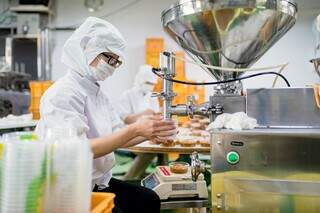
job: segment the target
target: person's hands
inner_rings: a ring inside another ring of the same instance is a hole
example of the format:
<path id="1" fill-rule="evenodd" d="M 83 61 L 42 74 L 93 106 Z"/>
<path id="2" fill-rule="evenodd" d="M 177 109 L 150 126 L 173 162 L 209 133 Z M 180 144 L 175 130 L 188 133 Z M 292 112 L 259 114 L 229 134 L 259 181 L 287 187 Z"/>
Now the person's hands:
<path id="1" fill-rule="evenodd" d="M 163 117 L 160 115 L 150 115 L 148 116 L 143 116 L 136 121 L 133 125 L 135 125 L 136 132 L 138 136 L 142 136 L 148 139 L 150 139 L 158 136 L 163 137 L 171 136 L 175 134 L 176 134 L 177 130 L 176 129 L 176 124 L 174 121 L 170 120 L 163 120 Z"/>
<path id="2" fill-rule="evenodd" d="M 156 113 L 151 109 L 147 109 L 141 112 L 142 117 L 143 116 L 150 115 L 156 115 Z"/>
<path id="3" fill-rule="evenodd" d="M 156 113 L 151 109 L 147 109 L 145 110 L 140 112 L 136 114 L 131 114 L 126 117 L 125 118 L 124 120 L 125 124 L 131 124 L 135 122 L 141 118 L 141 117 L 145 116 L 156 115 Z"/>

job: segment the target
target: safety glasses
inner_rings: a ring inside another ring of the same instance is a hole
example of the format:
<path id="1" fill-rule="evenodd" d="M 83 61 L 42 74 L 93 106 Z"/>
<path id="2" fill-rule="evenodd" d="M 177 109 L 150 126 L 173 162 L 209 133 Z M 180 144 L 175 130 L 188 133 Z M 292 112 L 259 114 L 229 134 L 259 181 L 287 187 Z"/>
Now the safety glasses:
<path id="1" fill-rule="evenodd" d="M 105 59 L 105 60 L 109 65 L 115 67 L 113 68 L 118 68 L 122 63 L 123 62 L 119 60 L 113 56 L 108 54 L 109 53 L 102 53 L 102 54 Z"/>

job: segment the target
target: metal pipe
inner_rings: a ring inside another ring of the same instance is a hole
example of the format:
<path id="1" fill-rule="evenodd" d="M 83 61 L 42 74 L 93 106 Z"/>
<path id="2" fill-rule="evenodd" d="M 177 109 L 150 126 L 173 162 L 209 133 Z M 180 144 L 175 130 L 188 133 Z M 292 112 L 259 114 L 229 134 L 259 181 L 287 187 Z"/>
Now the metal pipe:
<path id="1" fill-rule="evenodd" d="M 172 100 L 176 95 L 173 91 L 173 82 L 169 80 L 175 78 L 175 58 L 170 55 L 174 53 L 163 52 L 160 56 L 160 68 L 165 79 L 163 81 L 163 91 L 161 94 L 163 101 L 163 115 L 165 119 L 169 119 L 173 116 L 171 115 L 185 116 L 187 115 L 191 117 L 196 114 L 198 115 L 209 116 L 212 114 L 211 108 L 209 102 L 198 105 L 195 104 L 194 96 L 188 97 L 187 104 L 183 104 L 175 106 L 172 106 Z"/>
<path id="2" fill-rule="evenodd" d="M 170 119 L 172 115 L 171 109 L 172 107 L 172 101 L 175 95 L 173 92 L 173 85 L 172 81 L 167 80 L 163 80 L 163 95 L 162 93 L 163 100 L 163 115 L 165 119 Z M 163 72 L 164 77 L 167 79 L 172 79 L 175 75 L 175 59 L 171 57 L 170 58 L 170 53 L 161 53 L 160 58 L 160 63 L 161 69 Z"/>
<path id="3" fill-rule="evenodd" d="M 42 46 L 41 31 L 39 30 L 37 34 L 37 39 L 36 37 L 37 43 L 37 80 L 41 79 L 42 75 L 42 58 L 41 60 L 42 52 Z"/>
<path id="4" fill-rule="evenodd" d="M 170 111 L 171 115 L 185 116 L 189 114 L 188 113 L 187 105 L 181 104 L 182 105 L 172 106 L 171 105 Z"/>
<path id="5" fill-rule="evenodd" d="M 51 67 L 51 63 L 50 50 L 49 35 L 50 37 L 49 30 L 47 27 L 45 30 L 45 67 L 46 79 L 44 80 L 49 80 L 52 78 Z"/>

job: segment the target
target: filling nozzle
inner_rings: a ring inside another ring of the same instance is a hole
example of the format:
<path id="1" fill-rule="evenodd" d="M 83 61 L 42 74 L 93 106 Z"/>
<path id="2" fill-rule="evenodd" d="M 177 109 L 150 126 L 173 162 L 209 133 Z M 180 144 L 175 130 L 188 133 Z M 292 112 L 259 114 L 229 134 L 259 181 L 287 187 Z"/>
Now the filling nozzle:
<path id="1" fill-rule="evenodd" d="M 199 105 L 195 105 L 195 96 L 189 96 L 186 104 L 176 105 L 178 106 L 172 106 L 172 100 L 176 95 L 173 91 L 173 82 L 169 80 L 175 78 L 175 58 L 173 57 L 174 53 L 164 52 L 160 56 L 160 69 L 157 71 L 161 71 L 161 75 L 164 77 L 163 86 L 163 92 L 159 94 L 153 94 L 156 96 L 161 96 L 163 100 L 163 114 L 165 119 L 171 119 L 172 115 L 176 115 L 185 116 L 187 115 L 192 118 L 194 114 L 208 116 L 212 115 L 212 110 L 210 106 L 209 102 Z"/>

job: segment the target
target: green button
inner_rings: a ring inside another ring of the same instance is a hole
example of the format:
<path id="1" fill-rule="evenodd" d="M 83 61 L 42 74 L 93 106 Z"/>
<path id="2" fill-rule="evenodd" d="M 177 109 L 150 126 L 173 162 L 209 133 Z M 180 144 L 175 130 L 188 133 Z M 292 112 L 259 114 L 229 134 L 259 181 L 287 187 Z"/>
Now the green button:
<path id="1" fill-rule="evenodd" d="M 234 151 L 232 151 L 228 153 L 227 156 L 227 162 L 231 164 L 233 164 L 233 165 L 238 163 L 240 159 L 240 157 L 238 153 Z"/>

